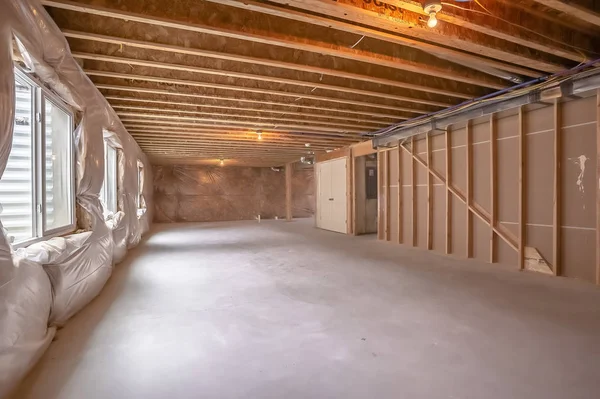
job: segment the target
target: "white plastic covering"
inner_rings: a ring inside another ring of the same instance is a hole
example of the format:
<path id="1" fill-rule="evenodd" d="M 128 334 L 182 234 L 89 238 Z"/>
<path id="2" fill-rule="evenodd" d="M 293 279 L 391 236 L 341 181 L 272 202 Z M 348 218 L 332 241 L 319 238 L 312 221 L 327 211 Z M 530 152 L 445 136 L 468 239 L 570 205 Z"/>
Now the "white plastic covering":
<path id="1" fill-rule="evenodd" d="M 138 244 L 143 233 L 148 230 L 151 219 L 152 186 L 144 185 L 142 203 L 148 206 L 147 212 L 137 212 L 137 162 L 142 162 L 146 175 L 151 169 L 146 157 L 125 129 L 112 109 L 72 57 L 66 41 L 58 28 L 37 0 L 0 0 L 0 122 L 0 176 L 4 171 L 11 148 L 14 117 L 14 78 L 12 54 L 13 36 L 17 39 L 29 68 L 71 106 L 78 111 L 81 121 L 74 134 L 76 149 L 76 189 L 77 203 L 85 212 L 92 230 L 82 233 L 50 239 L 13 252 L 4 236 L 0 235 L 0 398 L 6 396 L 46 350 L 52 339 L 56 326 L 61 326 L 99 293 L 111 274 L 113 265 L 123 259 L 127 249 Z M 121 150 L 118 168 L 118 202 L 120 211 L 105 222 L 99 195 L 104 176 L 104 157 L 103 132 L 111 132 L 110 142 Z M 145 176 L 145 181 L 152 181 L 151 177 Z"/>

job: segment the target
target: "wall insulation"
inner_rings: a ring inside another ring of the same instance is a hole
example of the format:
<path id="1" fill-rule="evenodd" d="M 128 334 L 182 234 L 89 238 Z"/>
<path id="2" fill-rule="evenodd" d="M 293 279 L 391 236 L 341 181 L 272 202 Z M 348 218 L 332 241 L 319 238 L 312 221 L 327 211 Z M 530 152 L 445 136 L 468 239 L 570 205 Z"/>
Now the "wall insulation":
<path id="1" fill-rule="evenodd" d="M 405 140 L 399 147 L 379 151 L 379 238 L 455 256 L 505 264 L 549 274 L 571 277 L 593 282 L 600 277 L 597 252 L 598 194 L 600 190 L 598 108 L 597 95 L 549 104 L 535 104 L 450 126 L 447 132 L 439 131 Z"/>
<path id="2" fill-rule="evenodd" d="M 76 199 L 79 210 L 78 225 L 89 226 L 88 231 L 55 238 L 13 251 L 5 236 L 0 235 L 0 398 L 8 394 L 40 357 L 51 342 L 57 327 L 62 325 L 99 293 L 111 274 L 113 265 L 122 259 L 127 249 L 139 243 L 142 234 L 148 230 L 152 215 L 151 169 L 145 156 L 121 123 L 115 113 L 72 57 L 63 35 L 37 0 L 3 0 L 0 15 L 0 176 L 4 171 L 11 150 L 15 109 L 15 85 L 13 65 L 13 37 L 22 44 L 21 53 L 28 67 L 42 83 L 48 86 L 75 110 L 75 118 L 79 123 L 73 135 L 75 146 Z M 99 195 L 104 177 L 104 135 L 120 150 L 118 167 L 118 198 L 119 210 L 109 221 L 105 221 Z M 144 166 L 143 189 L 140 209 L 138 209 L 138 163 Z"/>
<path id="3" fill-rule="evenodd" d="M 227 166 L 184 165 L 176 165 L 156 166 L 153 171 L 154 179 L 155 222 L 206 222 L 257 219 L 259 214 L 262 219 L 286 218 L 285 172 L 283 167 L 278 172 L 269 168 Z M 314 212 L 314 190 L 313 167 L 307 168 L 295 164 L 292 173 L 292 212 L 294 218 L 311 216 Z"/>

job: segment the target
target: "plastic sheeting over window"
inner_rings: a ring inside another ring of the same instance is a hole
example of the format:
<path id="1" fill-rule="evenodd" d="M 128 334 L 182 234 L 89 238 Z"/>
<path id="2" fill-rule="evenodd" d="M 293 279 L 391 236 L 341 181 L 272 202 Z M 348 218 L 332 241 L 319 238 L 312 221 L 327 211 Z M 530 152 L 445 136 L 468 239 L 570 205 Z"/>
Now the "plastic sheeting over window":
<path id="1" fill-rule="evenodd" d="M 24 145 L 21 128 L 15 126 L 15 115 L 22 118 L 28 110 L 15 107 L 15 96 L 19 100 L 23 93 L 17 93 L 13 68 L 13 38 L 15 38 L 27 67 L 81 116 L 80 122 L 73 134 L 75 149 L 76 201 L 92 230 L 83 233 L 55 238 L 13 251 L 5 235 L 0 235 L 0 398 L 6 396 L 42 355 L 50 343 L 54 334 L 54 325 L 62 325 L 99 293 L 111 274 L 113 265 L 123 259 L 127 249 L 139 243 L 142 234 L 148 230 L 152 214 L 148 212 L 138 216 L 138 198 L 142 198 L 144 207 L 151 211 L 152 187 L 147 184 L 143 186 L 143 192 L 138 196 L 138 161 L 147 175 L 151 171 L 145 156 L 125 129 L 112 109 L 72 57 L 66 41 L 58 28 L 37 0 L 2 0 L 2 12 L 0 16 L 0 175 L 8 177 L 13 172 L 9 160 L 12 148 Z M 99 195 L 105 175 L 103 132 L 111 132 L 109 141 L 118 150 L 118 212 L 105 222 Z M 52 188 L 52 196 L 64 194 L 63 186 L 72 182 L 65 181 Z M 58 159 L 56 165 L 52 165 L 52 173 L 64 167 Z M 66 215 L 61 213 L 56 215 L 62 224 Z M 146 181 L 152 181 L 152 176 L 145 176 Z"/>

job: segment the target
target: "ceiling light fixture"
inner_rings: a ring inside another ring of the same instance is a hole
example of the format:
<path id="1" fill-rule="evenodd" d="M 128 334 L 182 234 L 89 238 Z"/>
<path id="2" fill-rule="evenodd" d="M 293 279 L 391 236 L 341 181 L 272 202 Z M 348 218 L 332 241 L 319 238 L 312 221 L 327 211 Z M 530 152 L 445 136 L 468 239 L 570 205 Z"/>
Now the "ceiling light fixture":
<path id="1" fill-rule="evenodd" d="M 222 157 L 219 161 L 220 166 L 224 166 L 224 160 Z"/>
<path id="2" fill-rule="evenodd" d="M 257 132 L 257 138 L 258 140 L 262 140 L 262 132 L 263 131 L 259 130 Z"/>
<path id="3" fill-rule="evenodd" d="M 441 1 L 435 0 L 426 0 L 423 4 L 423 9 L 425 13 L 429 15 L 429 19 L 427 23 L 429 28 L 433 28 L 437 26 L 438 21 L 436 16 L 438 12 L 442 11 L 442 6 Z"/>

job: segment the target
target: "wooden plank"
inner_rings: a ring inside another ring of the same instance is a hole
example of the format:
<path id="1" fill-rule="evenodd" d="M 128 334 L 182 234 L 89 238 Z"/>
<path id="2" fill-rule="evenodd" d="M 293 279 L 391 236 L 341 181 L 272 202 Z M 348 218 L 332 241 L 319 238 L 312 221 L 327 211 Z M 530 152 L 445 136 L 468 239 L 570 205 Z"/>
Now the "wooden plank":
<path id="1" fill-rule="evenodd" d="M 285 173 L 286 195 L 286 221 L 292 221 L 293 217 L 292 200 L 292 176 L 294 164 L 292 163 L 287 163 L 285 166 Z"/>
<path id="2" fill-rule="evenodd" d="M 519 226 L 518 249 L 518 261 L 519 269 L 522 270 L 525 268 L 525 252 L 527 220 L 526 213 L 526 147 L 526 138 L 524 122 L 524 108 L 520 106 L 518 116 L 518 125 L 519 144 L 518 161 L 519 187 L 518 210 L 519 214 L 518 219 Z"/>
<path id="3" fill-rule="evenodd" d="M 377 174 L 378 196 L 377 219 L 378 217 L 378 239 L 383 240 L 385 236 L 384 214 L 383 210 L 384 192 L 384 184 L 383 169 L 384 161 L 383 163 L 384 152 L 378 149 L 377 158 Z"/>
<path id="4" fill-rule="evenodd" d="M 497 135 L 495 115 L 491 113 L 489 122 L 490 126 L 490 215 L 490 259 L 490 263 L 494 263 L 497 262 L 497 248 L 494 227 L 496 227 L 498 221 L 497 212 L 497 195 L 498 191 L 497 187 L 498 183 L 497 162 Z"/>
<path id="5" fill-rule="evenodd" d="M 157 9 L 142 14 L 89 4 L 84 5 L 68 0 L 42 0 L 43 5 L 123 20 L 182 30 L 274 46 L 278 46 L 356 61 L 385 66 L 391 68 L 404 71 L 428 75 L 491 88 L 500 89 L 507 86 L 499 84 L 497 79 L 480 77 L 480 78 L 469 77 L 469 75 L 482 76 L 474 72 L 467 73 L 449 65 L 445 68 L 433 67 L 408 60 L 367 51 L 362 51 L 332 44 L 324 46 L 315 41 L 300 40 L 290 36 L 284 36 L 272 30 L 254 31 L 250 29 L 243 31 L 216 26 L 218 21 L 211 20 L 211 24 L 190 23 L 185 20 L 166 19 L 149 13 L 160 14 L 161 10 Z M 269 31 L 269 35 L 263 33 Z"/>
<path id="6" fill-rule="evenodd" d="M 260 12 L 335 29 L 342 31 L 376 39 L 399 45 L 411 47 L 434 54 L 438 54 L 468 65 L 477 64 L 489 67 L 503 70 L 526 76 L 536 77 L 541 76 L 532 70 L 482 57 L 449 48 L 441 47 L 430 43 L 414 40 L 409 37 L 401 36 L 376 29 L 372 29 L 355 23 L 349 23 L 339 20 L 306 13 L 275 6 L 268 5 L 256 1 L 244 0 L 208 0 L 216 2 Z M 334 15 L 330 13 L 331 16 L 340 16 L 339 13 Z M 391 4 L 393 0 L 388 1 Z"/>
<path id="7" fill-rule="evenodd" d="M 353 105 L 361 107 L 368 107 L 408 113 L 423 114 L 427 114 L 431 111 L 425 110 L 420 110 L 413 107 L 401 107 L 378 103 L 330 97 L 326 96 L 286 91 L 282 91 L 266 89 L 262 89 L 232 85 L 203 82 L 192 80 L 175 79 L 165 77 L 114 72 L 84 69 L 84 72 L 90 76 L 97 76 L 131 80 L 151 82 L 163 84 L 177 85 L 189 87 L 198 87 L 258 94 L 298 98 L 332 103 Z"/>
<path id="8" fill-rule="evenodd" d="M 562 124 L 561 117 L 561 104 L 559 99 L 556 99 L 554 103 L 554 159 L 553 182 L 553 246 L 552 269 L 555 276 L 561 276 L 561 227 L 562 223 L 561 216 L 561 166 L 562 144 L 561 136 L 562 132 L 561 128 Z"/>
<path id="9" fill-rule="evenodd" d="M 466 127 L 466 202 L 466 254 L 467 258 L 473 258 L 473 241 L 472 228 L 473 226 L 472 213 L 473 177 L 472 169 L 473 165 L 472 131 L 472 130 L 470 121 L 468 121 Z"/>
<path id="10" fill-rule="evenodd" d="M 431 170 L 432 168 L 432 159 L 431 136 L 429 132 L 425 136 L 426 143 L 427 171 L 427 176 L 426 180 L 427 184 L 427 249 L 432 251 L 433 247 L 433 186 Z"/>
<path id="11" fill-rule="evenodd" d="M 564 13 L 575 17 L 581 20 L 600 27 L 600 14 L 588 8 L 582 6 L 570 0 L 532 0 L 545 6 L 555 9 Z"/>
<path id="12" fill-rule="evenodd" d="M 355 231 L 355 227 L 352 216 L 353 200 L 352 194 L 353 190 L 353 183 L 354 159 L 351 155 L 351 151 L 349 147 L 348 149 L 346 159 L 346 216 L 347 234 L 353 235 Z"/>
<path id="13" fill-rule="evenodd" d="M 335 150 L 331 152 L 322 154 L 323 153 L 316 154 L 315 158 L 317 163 L 339 158 L 346 157 L 350 157 L 350 147 L 345 147 L 347 148 L 343 148 Z"/>
<path id="14" fill-rule="evenodd" d="M 141 41 L 125 38 L 100 35 L 91 33 L 68 30 L 62 30 L 63 34 L 67 37 L 72 38 L 127 46 L 145 49 L 170 52 L 202 57 L 213 58 L 246 63 L 284 69 L 302 71 L 320 75 L 337 77 L 345 79 L 362 81 L 396 87 L 403 89 L 412 90 L 465 99 L 471 98 L 471 95 L 460 92 L 408 83 L 371 76 L 301 64 L 289 63 L 277 60 L 273 60 L 205 50 L 193 48 L 181 47 L 156 43 Z M 431 102 L 424 100 L 423 104 L 435 105 L 439 102 Z M 415 98 L 414 102 L 419 102 Z"/>
<path id="15" fill-rule="evenodd" d="M 518 251 L 518 238 L 511 238 L 511 233 L 508 231 L 503 231 L 502 226 L 499 225 L 493 229 L 497 236 L 504 240 L 510 247 L 516 251 Z M 489 226 L 490 224 L 490 219 L 473 204 L 469 207 L 472 213 Z M 448 184 L 448 188 L 451 193 L 463 203 L 466 205 L 467 201 L 465 195 L 452 184 Z M 416 155 L 411 154 L 413 153 L 403 145 L 402 146 L 403 150 L 409 154 L 413 155 L 413 156 L 413 160 L 426 167 L 426 162 Z M 446 184 L 447 180 L 435 170 L 431 170 L 431 172 L 435 178 L 439 180 L 441 183 Z"/>
<path id="16" fill-rule="evenodd" d="M 600 286 L 600 88 L 597 92 L 597 130 L 596 134 L 597 148 L 597 163 L 596 180 L 598 185 L 596 188 L 596 243 L 597 241 L 596 250 L 596 284 Z"/>
<path id="17" fill-rule="evenodd" d="M 384 173 L 385 181 L 384 183 L 386 188 L 385 191 L 386 196 L 385 199 L 385 237 L 386 241 L 391 241 L 391 197 L 390 164 L 390 151 L 384 151 Z"/>
<path id="18" fill-rule="evenodd" d="M 376 154 L 378 149 L 374 149 L 373 146 L 372 140 L 368 140 L 363 142 L 352 145 L 352 155 L 354 158 L 367 155 Z"/>
<path id="19" fill-rule="evenodd" d="M 397 213 L 398 217 L 397 219 L 398 237 L 398 243 L 402 245 L 403 241 L 403 182 L 402 175 L 403 171 L 402 166 L 403 153 L 400 148 L 402 143 L 398 142 L 398 158 L 396 166 L 397 174 L 398 178 L 397 183 L 398 187 L 397 196 Z"/>
<path id="20" fill-rule="evenodd" d="M 411 207 L 412 229 L 412 243 L 413 247 L 417 247 L 417 207 L 416 188 L 417 190 L 416 181 L 416 170 L 415 157 L 416 153 L 414 136 L 412 136 L 410 142 L 411 140 L 411 153 L 412 157 L 411 162 Z"/>
<path id="21" fill-rule="evenodd" d="M 333 91 L 357 95 L 369 96 L 377 98 L 384 98 L 397 101 L 402 101 L 439 107 L 447 107 L 452 105 L 451 103 L 426 100 L 421 100 L 417 98 L 353 88 L 335 85 L 330 85 L 317 82 L 303 81 L 294 79 L 280 78 L 269 76 L 201 67 L 182 64 L 167 63 L 112 56 L 107 55 L 78 52 L 72 52 L 74 58 L 100 61 L 112 63 L 141 66 L 161 69 L 174 70 L 224 77 L 244 79 L 297 86 L 313 89 L 317 89 Z M 121 39 L 119 44 L 124 45 L 127 39 Z"/>
<path id="22" fill-rule="evenodd" d="M 446 218 L 445 220 L 446 236 L 445 246 L 446 250 L 446 254 L 450 255 L 452 252 L 452 206 L 453 196 L 450 190 L 450 186 L 452 183 L 452 156 L 451 133 L 451 129 L 449 126 L 445 132 L 446 170 L 446 179 L 445 183 L 446 197 Z"/>

